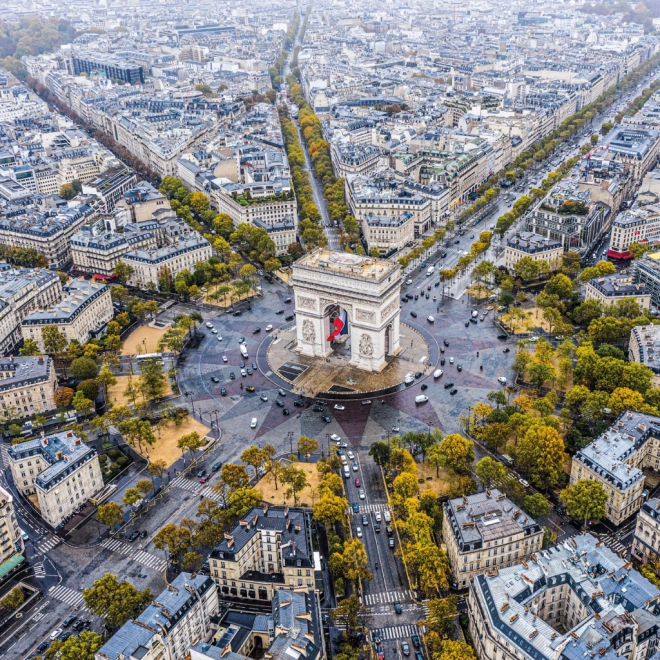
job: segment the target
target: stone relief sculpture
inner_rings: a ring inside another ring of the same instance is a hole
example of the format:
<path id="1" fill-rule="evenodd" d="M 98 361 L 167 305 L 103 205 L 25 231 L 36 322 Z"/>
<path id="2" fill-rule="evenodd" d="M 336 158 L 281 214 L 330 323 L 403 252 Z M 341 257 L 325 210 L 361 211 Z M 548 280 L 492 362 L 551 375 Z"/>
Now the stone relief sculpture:
<path id="1" fill-rule="evenodd" d="M 372 357 L 374 348 L 373 343 L 371 337 L 367 334 L 362 334 L 360 338 L 359 344 L 359 348 L 360 354 L 366 357 Z"/>
<path id="2" fill-rule="evenodd" d="M 316 339 L 316 335 L 313 323 L 309 320 L 304 320 L 302 327 L 302 337 L 305 342 L 315 343 Z"/>

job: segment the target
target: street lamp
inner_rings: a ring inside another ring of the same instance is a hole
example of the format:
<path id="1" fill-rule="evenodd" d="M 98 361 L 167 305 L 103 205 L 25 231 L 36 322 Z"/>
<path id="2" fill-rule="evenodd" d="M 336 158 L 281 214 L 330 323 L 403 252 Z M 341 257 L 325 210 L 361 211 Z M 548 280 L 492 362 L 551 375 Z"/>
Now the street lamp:
<path id="1" fill-rule="evenodd" d="M 293 445 L 292 445 L 294 433 L 291 431 L 287 433 L 289 434 L 288 435 L 290 443 L 290 452 L 292 456 L 293 454 Z"/>
<path id="2" fill-rule="evenodd" d="M 192 409 L 193 415 L 195 414 L 195 409 L 194 405 L 193 396 L 194 392 L 190 391 L 186 392 L 185 395 L 189 397 Z"/>
<path id="3" fill-rule="evenodd" d="M 326 440 L 326 448 L 329 454 L 329 434 L 327 433 L 325 434 Z M 322 448 L 322 456 L 324 459 L 324 454 L 323 447 Z"/>

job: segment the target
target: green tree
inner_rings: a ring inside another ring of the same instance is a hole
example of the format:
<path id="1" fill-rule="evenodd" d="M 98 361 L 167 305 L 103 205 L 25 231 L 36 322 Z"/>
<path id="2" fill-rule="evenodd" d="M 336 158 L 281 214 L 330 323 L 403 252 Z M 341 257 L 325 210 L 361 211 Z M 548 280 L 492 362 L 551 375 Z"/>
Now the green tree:
<path id="1" fill-rule="evenodd" d="M 497 486 L 503 482 L 507 475 L 506 467 L 500 462 L 490 457 L 486 456 L 478 461 L 475 468 L 475 472 L 479 480 L 483 483 L 486 488 L 490 488 Z"/>
<path id="2" fill-rule="evenodd" d="M 35 340 L 31 338 L 24 339 L 23 345 L 19 351 L 20 355 L 28 357 L 31 356 L 37 356 L 41 354 L 38 345 Z"/>
<path id="3" fill-rule="evenodd" d="M 346 578 L 352 581 L 365 580 L 373 580 L 373 575 L 368 567 L 368 559 L 365 547 L 359 539 L 354 539 L 346 542 L 344 546 L 343 557 L 345 573 Z"/>
<path id="4" fill-rule="evenodd" d="M 319 444 L 316 439 L 305 436 L 301 436 L 297 442 L 297 448 L 298 454 L 308 455 L 312 454 L 318 450 Z"/>
<path id="5" fill-rule="evenodd" d="M 20 587 L 16 586 L 6 595 L 0 600 L 0 606 L 1 606 L 10 611 L 18 609 L 23 603 L 25 599 L 24 593 Z"/>
<path id="6" fill-rule="evenodd" d="M 283 467 L 280 477 L 281 482 L 288 486 L 286 493 L 287 499 L 293 495 L 294 500 L 294 504 L 298 504 L 298 496 L 308 484 L 307 478 L 307 474 L 304 469 L 298 468 L 293 462 Z"/>
<path id="7" fill-rule="evenodd" d="M 104 525 L 111 528 L 123 521 L 124 512 L 121 506 L 115 502 L 108 502 L 99 506 L 98 508 L 96 517 L 99 522 Z"/>
<path id="8" fill-rule="evenodd" d="M 134 268 L 130 265 L 120 260 L 115 266 L 113 270 L 113 273 L 117 280 L 121 285 L 125 285 L 134 273 Z"/>
<path id="9" fill-rule="evenodd" d="M 130 619 L 137 618 L 140 614 L 153 599 L 151 592 L 147 589 L 140 591 L 127 581 L 118 582 L 117 577 L 110 573 L 106 573 L 103 577 L 95 581 L 91 588 L 83 590 L 83 597 L 87 609 L 91 614 L 103 618 L 109 629 L 113 630 L 121 626 Z"/>
<path id="10" fill-rule="evenodd" d="M 546 488 L 558 485 L 563 471 L 563 467 L 567 458 L 562 437 L 553 427 L 540 425 L 530 428 L 519 441 L 516 447 L 516 464 L 524 472 L 529 475 L 533 484 L 540 488 Z"/>
<path id="11" fill-rule="evenodd" d="M 331 612 L 331 616 L 334 622 L 344 627 L 349 635 L 358 628 L 358 617 L 363 607 L 357 594 L 354 593 L 339 602 L 337 607 Z"/>
<path id="12" fill-rule="evenodd" d="M 474 460 L 474 443 L 470 440 L 466 439 L 459 434 L 450 434 L 444 438 L 439 444 L 440 450 L 444 456 L 444 466 L 460 473 L 469 471 Z"/>
<path id="13" fill-rule="evenodd" d="M 198 451 L 203 445 L 203 441 L 198 432 L 195 431 L 181 436 L 177 442 L 177 447 L 182 450 L 182 454 L 186 449 L 189 451 L 191 460 L 195 451 Z M 225 471 L 225 468 L 228 464 L 223 465 L 223 476 Z"/>
<path id="14" fill-rule="evenodd" d="M 92 379 L 96 378 L 97 372 L 97 367 L 96 363 L 93 359 L 86 357 L 80 357 L 73 360 L 70 367 L 71 376 L 76 380 L 80 381 Z"/>
<path id="15" fill-rule="evenodd" d="M 161 360 L 155 358 L 143 360 L 140 364 L 140 375 L 139 388 L 143 393 L 146 401 L 155 401 L 161 399 L 163 396 L 165 388 L 166 377 L 163 370 L 163 364 Z"/>
<path id="16" fill-rule="evenodd" d="M 49 354 L 62 352 L 66 346 L 67 342 L 66 336 L 55 326 L 50 325 L 44 327 L 42 330 L 42 337 L 44 345 L 44 351 Z"/>
<path id="17" fill-rule="evenodd" d="M 346 499 L 332 494 L 321 497 L 313 506 L 313 517 L 324 526 L 329 527 L 337 523 L 342 522 L 345 518 L 348 507 L 348 503 Z"/>
<path id="18" fill-rule="evenodd" d="M 575 519 L 583 521 L 583 528 L 586 529 L 588 519 L 602 519 L 606 514 L 606 504 L 608 500 L 608 494 L 600 482 L 594 480 L 580 479 L 561 491 L 561 498 L 567 508 L 568 513 Z"/>
<path id="19" fill-rule="evenodd" d="M 446 598 L 433 598 L 427 601 L 427 618 L 422 622 L 429 632 L 434 632 L 442 638 L 449 637 L 453 629 L 454 621 L 458 615 L 456 604 L 456 598 L 451 596 Z"/>
<path id="20" fill-rule="evenodd" d="M 72 400 L 72 404 L 77 413 L 84 416 L 90 413 L 94 406 L 94 402 L 90 399 L 86 398 L 84 392 L 79 389 L 75 394 Z"/>
<path id="21" fill-rule="evenodd" d="M 231 463 L 226 463 L 222 466 L 221 475 L 221 480 L 225 486 L 226 485 L 230 492 L 230 493 L 240 488 L 244 488 L 248 485 L 250 480 L 247 470 L 245 466 Z"/>
<path id="22" fill-rule="evenodd" d="M 523 507 L 526 512 L 534 518 L 538 518 L 543 516 L 547 516 L 550 512 L 550 504 L 546 498 L 540 493 L 534 493 L 534 494 L 526 496 L 523 502 Z"/>
<path id="23" fill-rule="evenodd" d="M 389 462 L 391 457 L 391 446 L 386 442 L 379 441 L 372 444 L 369 450 L 369 454 L 377 465 L 384 468 Z"/>
<path id="24" fill-rule="evenodd" d="M 77 635 L 73 635 L 64 641 L 56 640 L 52 642 L 50 647 L 46 654 L 46 660 L 50 660 L 49 656 L 52 652 L 52 658 L 56 657 L 60 660 L 95 660 L 96 652 L 104 645 L 105 639 L 102 635 L 89 630 L 85 630 Z"/>
<path id="25" fill-rule="evenodd" d="M 180 563 L 186 553 L 190 551 L 193 547 L 193 536 L 192 532 L 188 527 L 180 526 L 170 523 L 161 528 L 153 539 L 154 547 L 161 550 L 166 550 L 174 563 Z"/>

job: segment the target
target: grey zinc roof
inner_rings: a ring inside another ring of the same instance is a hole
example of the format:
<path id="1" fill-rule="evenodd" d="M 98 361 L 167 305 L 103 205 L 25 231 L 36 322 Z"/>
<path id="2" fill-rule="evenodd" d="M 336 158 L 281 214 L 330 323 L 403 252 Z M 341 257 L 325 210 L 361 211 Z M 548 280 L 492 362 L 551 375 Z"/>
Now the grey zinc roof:
<path id="1" fill-rule="evenodd" d="M 103 284 L 82 279 L 76 279 L 62 289 L 64 296 L 61 302 L 46 309 L 35 311 L 29 314 L 23 319 L 22 324 L 27 325 L 62 322 L 68 322 L 75 317 L 94 300 L 109 289 Z"/>
<path id="2" fill-rule="evenodd" d="M 16 357 L 12 358 L 0 358 L 0 372 L 13 374 L 6 378 L 0 378 L 0 392 L 24 386 L 30 383 L 48 380 L 52 366 L 52 361 L 50 357 Z"/>
<path id="3" fill-rule="evenodd" d="M 96 654 L 100 657 L 116 660 L 121 657 L 141 657 L 140 649 L 144 649 L 151 645 L 151 641 L 155 634 L 152 630 L 137 624 L 132 621 L 128 621 L 113 635 L 108 640 L 99 650 Z"/>

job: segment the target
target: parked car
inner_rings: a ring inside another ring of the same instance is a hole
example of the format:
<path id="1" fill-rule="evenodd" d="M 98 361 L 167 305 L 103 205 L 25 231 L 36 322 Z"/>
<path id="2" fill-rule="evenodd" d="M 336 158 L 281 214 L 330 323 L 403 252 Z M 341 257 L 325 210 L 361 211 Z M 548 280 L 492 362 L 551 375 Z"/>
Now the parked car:
<path id="1" fill-rule="evenodd" d="M 402 651 L 404 656 L 409 656 L 410 654 L 410 648 L 407 642 L 403 641 L 405 642 L 402 642 Z"/>

